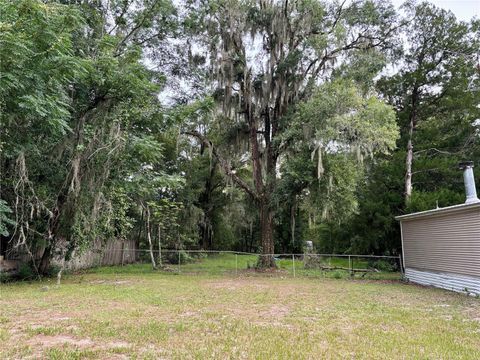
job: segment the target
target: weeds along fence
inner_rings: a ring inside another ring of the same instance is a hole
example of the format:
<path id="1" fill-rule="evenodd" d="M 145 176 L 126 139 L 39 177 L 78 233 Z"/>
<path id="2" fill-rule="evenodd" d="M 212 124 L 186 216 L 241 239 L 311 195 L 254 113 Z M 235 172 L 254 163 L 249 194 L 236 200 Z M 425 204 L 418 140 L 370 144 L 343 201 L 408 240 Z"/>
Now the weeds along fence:
<path id="1" fill-rule="evenodd" d="M 304 277 L 318 277 L 397 280 L 402 278 L 403 271 L 401 256 L 388 256 L 308 253 L 300 254 L 263 254 L 229 251 L 183 250 L 164 249 L 160 251 L 138 250 L 130 250 L 114 257 L 121 257 L 120 265 L 98 267 L 87 271 L 108 274 L 126 274 L 163 272 L 172 274 L 195 275 L 222 275 L 253 276 L 259 274 L 275 276 Z M 277 269 L 260 271 L 256 268 L 259 258 L 264 256 L 273 257 Z M 121 251 L 116 248 L 110 251 Z"/>

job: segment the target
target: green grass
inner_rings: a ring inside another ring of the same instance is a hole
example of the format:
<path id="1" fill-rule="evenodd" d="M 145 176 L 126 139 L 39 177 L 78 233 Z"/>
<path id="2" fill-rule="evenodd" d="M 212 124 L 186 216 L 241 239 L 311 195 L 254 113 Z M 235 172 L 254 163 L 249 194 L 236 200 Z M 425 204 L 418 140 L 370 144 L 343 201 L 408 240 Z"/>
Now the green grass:
<path id="1" fill-rule="evenodd" d="M 389 281 L 338 279 L 319 276 L 308 277 L 298 273 L 295 279 L 289 271 L 288 260 L 281 260 L 278 267 L 286 267 L 277 273 L 258 274 L 251 271 L 235 271 L 235 255 L 220 255 L 181 266 L 180 273 L 152 271 L 148 264 L 101 268 L 66 277 L 58 288 L 52 281 L 0 285 L 0 359 L 30 358 L 61 359 L 156 359 L 161 358 L 190 359 L 311 359 L 315 358 L 396 359 L 480 359 L 480 299 L 450 292 Z M 238 257 L 239 269 L 255 264 L 255 257 Z"/>
<path id="2" fill-rule="evenodd" d="M 182 273 L 198 273 L 211 275 L 232 274 L 236 274 L 241 273 L 248 268 L 254 268 L 258 258 L 256 255 L 248 255 L 224 253 L 225 254 L 210 254 L 206 257 L 195 260 L 186 264 L 176 265 L 170 265 L 171 270 Z M 306 269 L 303 260 L 295 258 L 295 275 L 312 277 L 333 278 L 350 278 L 351 276 L 348 270 L 340 270 L 328 271 L 317 269 Z M 365 279 L 384 279 L 401 280 L 401 274 L 397 272 L 375 272 L 371 273 L 357 273 L 354 277 Z M 277 268 L 285 274 L 289 276 L 294 276 L 294 263 L 293 259 L 287 258 L 281 258 L 276 260 Z M 349 259 L 345 257 L 325 257 L 322 262 L 325 266 L 349 268 Z M 353 259 L 352 264 L 355 269 L 366 269 L 371 268 L 367 260 L 363 259 Z M 151 269 L 149 265 L 143 265 L 147 270 Z M 119 271 L 115 268 L 110 271 Z"/>
<path id="3" fill-rule="evenodd" d="M 236 269 L 240 271 L 249 267 L 254 267 L 257 261 L 257 256 L 253 255 L 239 255 L 235 256 L 234 254 L 226 253 L 222 254 L 210 254 L 204 258 L 201 258 L 197 260 L 180 266 L 180 272 L 199 272 L 211 275 L 217 275 L 227 273 L 235 273 Z"/>
<path id="4" fill-rule="evenodd" d="M 255 268 L 258 258 L 256 255 L 250 255 L 226 253 L 220 254 L 212 254 L 204 255 L 198 258 L 193 258 L 189 263 L 173 264 L 165 264 L 167 272 L 178 275 L 180 273 L 210 275 L 222 275 L 243 274 L 246 270 Z M 87 273 L 108 274 L 141 274 L 148 276 L 155 274 L 152 270 L 151 265 L 147 262 L 142 264 L 136 264 L 126 265 L 122 267 L 107 267 L 87 270 Z M 351 276 L 349 272 L 345 270 L 326 271 L 318 269 L 305 269 L 303 259 L 295 258 L 295 275 L 311 277 L 332 278 L 350 278 Z M 402 275 L 398 272 L 374 272 L 376 273 L 358 274 L 355 275 L 356 278 L 367 279 L 383 279 L 400 280 Z M 275 261 L 279 271 L 286 276 L 294 276 L 294 268 L 293 260 L 289 258 L 280 258 Z M 327 257 L 321 262 L 327 266 L 349 268 L 349 258 Z M 351 263 L 355 269 L 366 269 L 370 268 L 367 260 L 363 259 L 355 260 Z"/>

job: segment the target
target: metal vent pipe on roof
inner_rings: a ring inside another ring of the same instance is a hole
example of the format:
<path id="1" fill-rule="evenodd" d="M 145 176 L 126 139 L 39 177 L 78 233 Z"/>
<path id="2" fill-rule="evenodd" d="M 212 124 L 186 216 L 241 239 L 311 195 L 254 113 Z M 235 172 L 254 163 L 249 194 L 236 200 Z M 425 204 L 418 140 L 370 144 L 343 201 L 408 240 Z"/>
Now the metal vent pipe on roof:
<path id="1" fill-rule="evenodd" d="M 466 195 L 466 199 L 465 203 L 468 204 L 473 203 L 480 202 L 480 199 L 478 199 L 476 189 L 474 176 L 473 169 L 474 165 L 473 161 L 467 161 L 459 163 L 459 168 L 465 172 L 463 172 Z"/>

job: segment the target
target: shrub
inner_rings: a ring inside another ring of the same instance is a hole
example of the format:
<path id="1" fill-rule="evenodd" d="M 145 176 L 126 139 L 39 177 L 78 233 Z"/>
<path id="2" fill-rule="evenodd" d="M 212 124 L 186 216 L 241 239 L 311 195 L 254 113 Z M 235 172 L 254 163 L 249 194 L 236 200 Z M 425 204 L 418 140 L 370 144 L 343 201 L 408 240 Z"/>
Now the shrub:
<path id="1" fill-rule="evenodd" d="M 320 269 L 322 266 L 322 260 L 320 256 L 319 255 L 309 254 L 305 254 L 304 257 L 304 265 L 305 269 Z"/>
<path id="2" fill-rule="evenodd" d="M 6 272 L 0 272 L 0 283 L 6 283 L 12 280 L 12 275 Z"/>
<path id="3" fill-rule="evenodd" d="M 31 264 L 27 263 L 21 263 L 18 270 L 16 277 L 20 280 L 31 280 L 35 278 L 36 277 L 36 273 Z"/>
<path id="4" fill-rule="evenodd" d="M 42 274 L 46 277 L 56 277 L 61 269 L 61 267 L 57 265 L 50 265 L 45 274 Z"/>
<path id="5" fill-rule="evenodd" d="M 200 252 L 195 252 L 190 254 L 190 255 L 192 258 L 193 259 L 201 260 L 206 258 L 208 257 L 208 253 L 204 251 L 198 251 Z"/>
<path id="6" fill-rule="evenodd" d="M 392 265 L 391 263 L 386 260 L 377 260 L 368 265 L 380 271 L 387 272 L 392 272 L 396 270 L 396 266 Z"/>
<path id="7" fill-rule="evenodd" d="M 339 279 L 343 278 L 343 274 L 339 271 L 334 271 L 332 274 L 333 278 L 338 279 Z"/>
<path id="8" fill-rule="evenodd" d="M 0 272 L 0 283 L 3 283 L 11 281 L 20 280 L 20 281 L 24 280 L 28 281 L 29 280 L 33 280 L 37 278 L 37 273 L 32 264 L 28 262 L 20 263 L 17 271 L 13 273 Z M 56 277 L 60 271 L 60 267 L 56 265 L 51 265 L 47 270 L 42 276 L 47 278 L 52 277 Z"/>
<path id="9" fill-rule="evenodd" d="M 180 257 L 180 263 L 183 264 L 188 263 L 194 261 L 194 260 L 186 251 L 182 250 L 178 251 L 180 252 L 170 252 L 164 253 L 165 261 L 171 264 L 178 264 Z"/>

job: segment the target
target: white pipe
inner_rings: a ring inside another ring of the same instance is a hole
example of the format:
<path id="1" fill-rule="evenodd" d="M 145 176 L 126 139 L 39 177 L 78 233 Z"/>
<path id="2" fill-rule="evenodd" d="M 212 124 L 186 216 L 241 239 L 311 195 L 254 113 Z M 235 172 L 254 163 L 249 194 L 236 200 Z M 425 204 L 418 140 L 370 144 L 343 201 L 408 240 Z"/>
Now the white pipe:
<path id="1" fill-rule="evenodd" d="M 478 199 L 476 189 L 474 176 L 473 169 L 473 162 L 468 162 L 470 163 L 465 163 L 461 165 L 461 169 L 462 167 L 464 171 L 464 174 L 463 172 L 466 195 L 466 199 L 465 203 L 468 204 L 473 203 L 480 202 L 480 199 Z"/>

